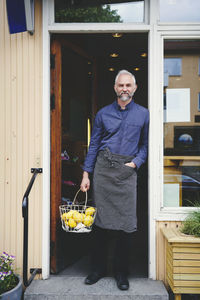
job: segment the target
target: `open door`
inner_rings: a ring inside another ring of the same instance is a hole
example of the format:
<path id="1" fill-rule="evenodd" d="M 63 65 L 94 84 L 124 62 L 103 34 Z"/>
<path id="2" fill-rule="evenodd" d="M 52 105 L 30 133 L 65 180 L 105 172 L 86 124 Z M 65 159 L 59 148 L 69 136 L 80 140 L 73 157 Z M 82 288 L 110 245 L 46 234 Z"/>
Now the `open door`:
<path id="1" fill-rule="evenodd" d="M 57 35 L 52 41 L 51 46 L 51 263 L 51 273 L 57 273 L 77 259 L 84 253 L 77 244 L 83 243 L 87 244 L 86 240 L 89 236 L 64 232 L 61 226 L 59 211 L 59 205 L 68 203 L 64 201 L 72 200 L 80 185 L 82 174 L 81 166 L 87 151 L 88 141 L 88 123 L 96 110 L 95 87 L 95 74 L 94 69 L 95 63 L 81 48 L 62 37 Z M 61 153 L 66 155 L 68 159 L 61 159 Z"/>
<path id="2" fill-rule="evenodd" d="M 73 197 L 79 188 L 82 175 L 82 166 L 87 150 L 87 128 L 88 118 L 92 122 L 97 110 L 113 102 L 116 96 L 113 89 L 114 80 L 118 70 L 127 69 L 135 74 L 138 85 L 134 100 L 145 107 L 148 107 L 147 97 L 148 85 L 148 60 L 147 56 L 148 44 L 148 35 L 144 33 L 125 33 L 119 38 L 114 37 L 111 33 L 101 33 L 75 34 L 70 33 L 52 35 L 51 48 L 51 273 L 57 273 L 64 269 L 67 273 L 67 267 L 84 260 L 88 253 L 91 243 L 91 234 L 78 234 L 66 233 L 61 227 L 59 212 L 59 205 L 68 203 Z M 132 253 L 131 270 L 132 274 L 146 276 L 148 271 L 148 172 L 147 163 L 138 170 L 138 230 L 135 235 L 131 252 Z M 67 159 L 61 161 L 61 153 L 66 154 Z M 113 260 L 110 255 L 109 261 Z"/>
<path id="3" fill-rule="evenodd" d="M 51 270 L 52 272 L 56 273 L 60 268 L 57 258 L 60 255 L 59 250 L 59 237 L 61 232 L 59 218 L 60 218 L 59 213 L 58 207 L 61 203 L 61 158 L 60 160 L 61 152 L 61 96 L 62 98 L 61 91 L 61 46 L 60 41 L 54 40 L 51 45 L 51 99 L 50 97 L 51 105 L 51 246 L 50 244 Z"/>

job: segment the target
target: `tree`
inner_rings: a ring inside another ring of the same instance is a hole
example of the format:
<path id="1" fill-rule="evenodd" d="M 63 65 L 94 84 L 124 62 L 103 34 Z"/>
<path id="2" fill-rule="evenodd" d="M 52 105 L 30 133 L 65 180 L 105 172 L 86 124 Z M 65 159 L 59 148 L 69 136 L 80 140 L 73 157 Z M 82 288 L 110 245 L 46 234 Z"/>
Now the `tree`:
<path id="1" fill-rule="evenodd" d="M 87 23 L 95 22 L 93 23 L 103 22 L 101 23 L 110 22 L 114 22 L 119 23 L 117 22 L 122 22 L 121 17 L 117 14 L 117 10 L 111 10 L 110 5 L 99 5 L 94 7 L 78 8 L 77 8 L 56 9 L 56 14 L 55 16 L 56 22 L 61 22 L 66 23 L 64 22 L 70 23 L 74 22 L 79 23 L 84 22 L 82 23 L 89 22 Z"/>

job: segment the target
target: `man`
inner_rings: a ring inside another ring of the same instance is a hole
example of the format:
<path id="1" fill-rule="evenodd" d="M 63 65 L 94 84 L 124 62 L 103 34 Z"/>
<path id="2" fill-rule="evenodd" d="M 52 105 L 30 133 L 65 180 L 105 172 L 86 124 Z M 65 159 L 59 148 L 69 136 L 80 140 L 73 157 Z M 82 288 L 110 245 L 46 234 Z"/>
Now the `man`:
<path id="1" fill-rule="evenodd" d="M 94 124 L 89 150 L 84 163 L 83 171 L 83 178 L 81 184 L 81 190 L 84 192 L 90 188 L 90 183 L 89 174 L 93 172 L 93 191 L 94 201 L 97 208 L 97 212 L 94 229 L 95 235 L 94 249 L 92 255 L 92 265 L 93 271 L 88 276 L 85 281 L 86 284 L 93 284 L 106 274 L 106 255 L 107 247 L 110 237 L 110 233 L 114 233 L 116 240 L 116 245 L 114 253 L 114 272 L 118 288 L 126 291 L 129 287 L 129 283 L 127 278 L 129 262 L 130 248 L 133 232 L 137 231 L 136 201 L 137 197 L 136 193 L 137 185 L 137 171 L 141 165 L 145 162 L 147 155 L 148 137 L 149 114 L 147 109 L 135 103 L 132 98 L 137 88 L 135 77 L 129 72 L 125 70 L 121 70 L 116 76 L 114 88 L 117 96 L 117 101 L 103 108 L 97 113 Z"/>

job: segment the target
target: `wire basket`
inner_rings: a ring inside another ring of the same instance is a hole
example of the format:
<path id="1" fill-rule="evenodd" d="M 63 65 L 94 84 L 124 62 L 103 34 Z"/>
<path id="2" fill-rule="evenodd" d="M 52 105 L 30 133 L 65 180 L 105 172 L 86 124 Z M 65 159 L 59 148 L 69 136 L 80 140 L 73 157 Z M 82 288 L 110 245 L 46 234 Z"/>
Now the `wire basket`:
<path id="1" fill-rule="evenodd" d="M 60 205 L 59 208 L 62 226 L 63 230 L 67 232 L 80 233 L 86 233 L 91 231 L 96 215 L 97 210 L 96 208 L 91 206 L 87 206 L 87 192 L 86 190 L 85 197 L 85 205 L 75 204 L 77 196 L 80 191 L 80 188 L 75 195 L 73 202 L 69 205 Z"/>

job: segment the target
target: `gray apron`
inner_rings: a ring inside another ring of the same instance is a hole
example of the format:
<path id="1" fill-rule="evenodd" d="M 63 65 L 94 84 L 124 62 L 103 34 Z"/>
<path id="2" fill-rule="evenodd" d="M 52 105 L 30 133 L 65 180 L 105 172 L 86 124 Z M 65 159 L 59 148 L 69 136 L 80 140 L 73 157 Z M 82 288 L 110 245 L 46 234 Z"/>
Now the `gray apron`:
<path id="1" fill-rule="evenodd" d="M 133 157 L 116 154 L 111 153 L 107 147 L 105 150 L 99 152 L 95 166 L 93 180 L 93 191 L 94 201 L 97 208 L 97 213 L 95 221 L 96 225 L 102 228 L 116 230 L 122 230 L 126 232 L 133 232 L 137 230 L 136 202 L 137 198 L 137 173 L 135 169 L 124 164 L 131 161 Z"/>

